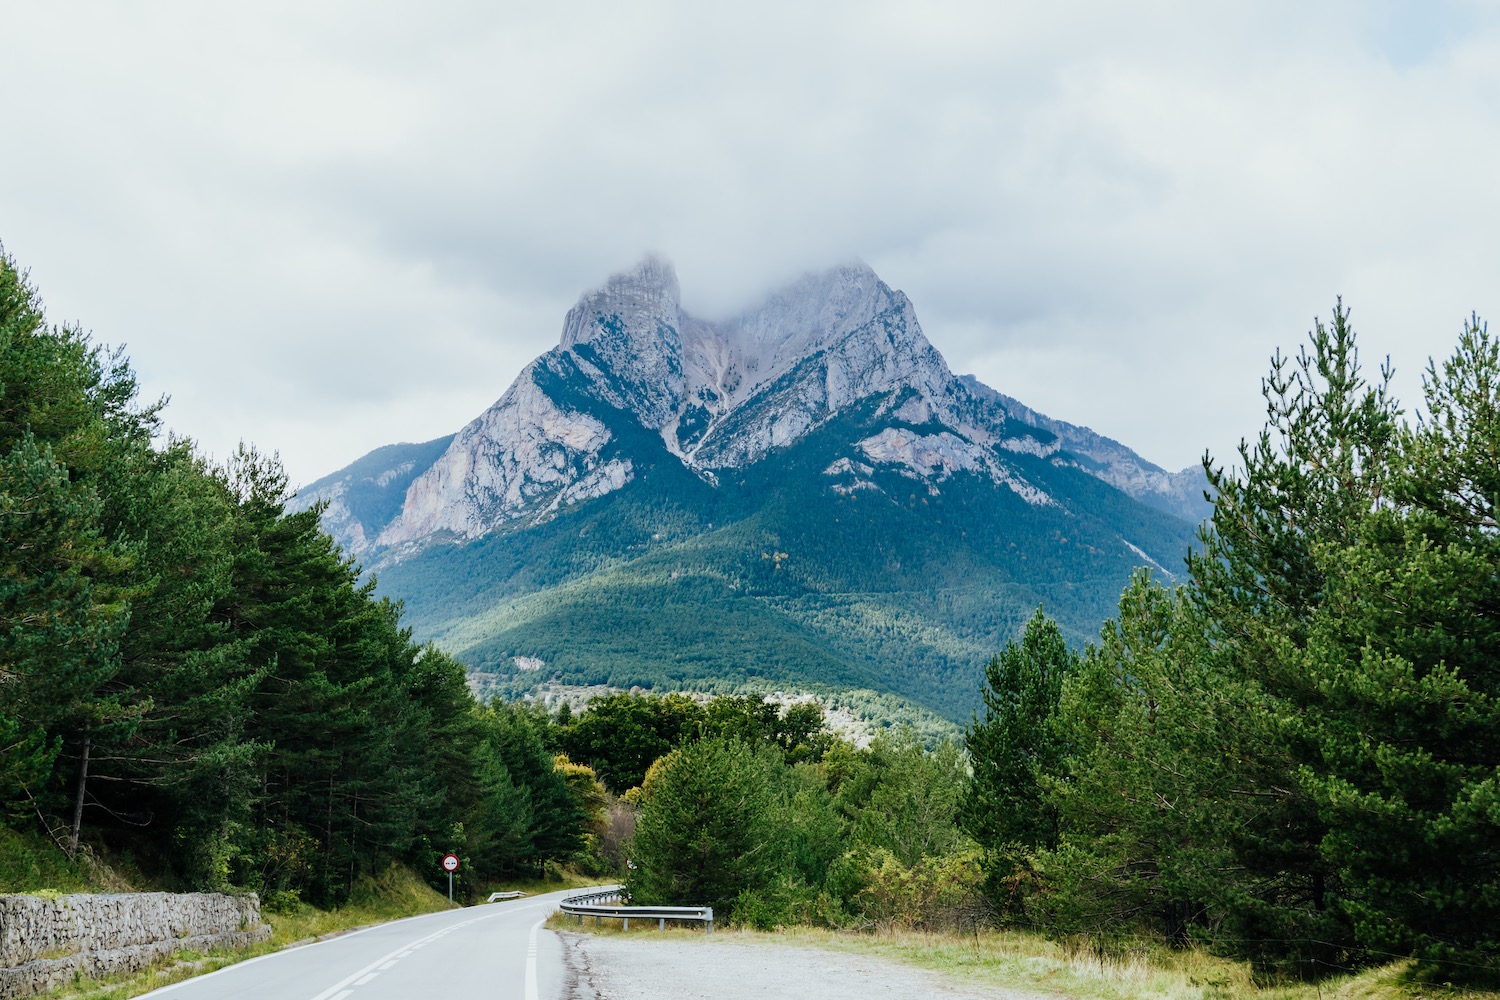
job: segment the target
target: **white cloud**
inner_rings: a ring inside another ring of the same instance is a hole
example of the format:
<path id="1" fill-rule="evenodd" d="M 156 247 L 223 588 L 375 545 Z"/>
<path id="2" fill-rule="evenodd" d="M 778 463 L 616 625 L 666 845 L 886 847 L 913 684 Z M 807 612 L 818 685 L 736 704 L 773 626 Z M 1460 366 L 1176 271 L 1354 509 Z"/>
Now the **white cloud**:
<path id="1" fill-rule="evenodd" d="M 952 363 L 1049 414 L 1095 427 L 1171 468 L 1192 463 L 1206 446 L 1223 456 L 1261 420 L 1256 384 L 1274 347 L 1291 347 L 1340 292 L 1353 307 L 1369 360 L 1392 353 L 1409 403 L 1427 355 L 1446 353 L 1469 309 L 1498 316 L 1500 196 L 1491 178 L 1500 148 L 1500 23 L 1492 4 L 1208 4 L 774 3 L 719 9 L 689 3 L 207 5 L 5 4 L 0 83 L 9 100 L 0 167 L 0 240 L 33 274 L 55 320 L 78 320 L 107 342 L 125 342 L 150 391 L 173 395 L 168 421 L 222 456 L 241 436 L 283 454 L 294 480 L 308 481 L 381 444 L 452 432 L 499 395 L 523 363 L 552 344 L 574 297 L 651 248 L 675 260 L 689 307 L 720 314 L 800 270 L 860 256 L 913 298 L 929 336 Z"/>

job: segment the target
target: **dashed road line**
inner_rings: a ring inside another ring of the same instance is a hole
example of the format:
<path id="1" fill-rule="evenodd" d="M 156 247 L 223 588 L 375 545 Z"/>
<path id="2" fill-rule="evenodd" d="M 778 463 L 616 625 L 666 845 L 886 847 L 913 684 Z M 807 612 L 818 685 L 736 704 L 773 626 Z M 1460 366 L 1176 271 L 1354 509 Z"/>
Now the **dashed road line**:
<path id="1" fill-rule="evenodd" d="M 376 977 L 379 971 L 389 968 L 402 958 L 458 929 L 483 920 L 517 912 L 517 908 L 482 915 L 459 923 L 450 925 L 415 942 L 404 944 L 353 973 L 316 996 L 311 1000 L 345 1000 L 355 992 L 345 987 L 364 985 Z M 529 938 L 526 968 L 525 1000 L 538 1000 L 536 964 L 537 954 L 537 935 L 545 919 L 532 926 Z M 544 903 L 535 903 L 523 908 L 549 905 Z"/>

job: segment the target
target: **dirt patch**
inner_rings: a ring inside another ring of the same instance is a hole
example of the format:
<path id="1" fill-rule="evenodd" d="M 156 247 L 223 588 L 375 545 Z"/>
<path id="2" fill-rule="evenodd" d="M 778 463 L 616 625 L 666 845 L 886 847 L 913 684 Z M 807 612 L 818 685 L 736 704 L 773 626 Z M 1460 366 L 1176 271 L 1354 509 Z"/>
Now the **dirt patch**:
<path id="1" fill-rule="evenodd" d="M 868 1000 L 873 997 L 932 997 L 947 1000 L 1054 1000 L 1056 995 L 955 985 L 938 974 L 879 958 L 856 956 L 726 932 L 690 937 L 643 935 L 595 936 L 559 930 L 568 971 L 564 996 L 571 1000 L 748 1000 L 767 997 L 782 1000 Z"/>

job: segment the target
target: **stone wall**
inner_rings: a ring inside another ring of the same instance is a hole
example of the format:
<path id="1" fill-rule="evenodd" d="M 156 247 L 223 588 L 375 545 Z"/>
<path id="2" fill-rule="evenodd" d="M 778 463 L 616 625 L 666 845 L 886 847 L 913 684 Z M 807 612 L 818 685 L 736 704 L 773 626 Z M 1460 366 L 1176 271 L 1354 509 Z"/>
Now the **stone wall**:
<path id="1" fill-rule="evenodd" d="M 95 977 L 138 971 L 157 960 L 183 950 L 205 951 L 220 947 L 243 947 L 266 940 L 272 931 L 261 922 L 258 897 L 207 894 L 133 893 L 129 894 L 73 894 L 50 898 L 35 896 L 0 896 L 0 1000 L 31 996 L 73 981 L 76 975 Z"/>

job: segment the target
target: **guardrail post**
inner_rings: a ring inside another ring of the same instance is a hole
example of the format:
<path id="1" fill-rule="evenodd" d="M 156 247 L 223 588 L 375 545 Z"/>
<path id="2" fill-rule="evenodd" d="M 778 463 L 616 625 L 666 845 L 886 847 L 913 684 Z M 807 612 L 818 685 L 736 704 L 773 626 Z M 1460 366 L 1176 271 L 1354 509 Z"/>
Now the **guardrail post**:
<path id="1" fill-rule="evenodd" d="M 659 918 L 659 931 L 664 931 L 665 927 L 665 918 Z"/>
<path id="2" fill-rule="evenodd" d="M 628 917 L 623 917 L 623 930 L 628 932 L 629 919 Z"/>

